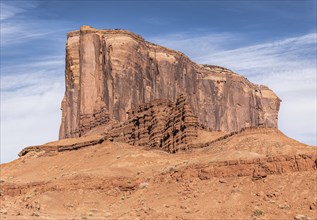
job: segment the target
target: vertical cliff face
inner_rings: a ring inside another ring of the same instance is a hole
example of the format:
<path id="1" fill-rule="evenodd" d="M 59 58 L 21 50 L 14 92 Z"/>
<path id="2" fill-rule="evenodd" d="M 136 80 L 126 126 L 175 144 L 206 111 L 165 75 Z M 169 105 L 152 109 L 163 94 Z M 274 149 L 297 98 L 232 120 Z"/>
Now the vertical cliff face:
<path id="1" fill-rule="evenodd" d="M 155 99 L 166 99 L 175 103 L 180 94 L 186 94 L 188 105 L 202 127 L 209 130 L 236 131 L 246 127 L 277 127 L 277 119 L 280 101 L 278 97 L 269 88 L 252 84 L 245 78 L 231 71 L 221 67 L 206 65 L 198 65 L 179 52 L 146 42 L 143 38 L 130 32 L 121 30 L 98 30 L 85 26 L 78 31 L 70 32 L 68 36 L 66 50 L 66 89 L 65 96 L 62 102 L 62 121 L 60 129 L 60 138 L 76 137 L 81 136 L 91 129 L 105 124 L 112 119 L 122 122 L 128 119 L 129 110 Z"/>

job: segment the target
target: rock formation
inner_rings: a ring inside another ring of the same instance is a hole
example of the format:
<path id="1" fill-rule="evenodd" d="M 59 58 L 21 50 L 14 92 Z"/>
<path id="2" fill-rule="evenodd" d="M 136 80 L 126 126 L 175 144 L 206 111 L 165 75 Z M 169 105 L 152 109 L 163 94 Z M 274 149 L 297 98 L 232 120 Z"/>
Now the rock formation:
<path id="1" fill-rule="evenodd" d="M 83 136 L 90 130 L 106 124 L 115 120 L 122 123 L 118 128 L 133 124 L 140 113 L 148 111 L 152 112 L 139 122 L 144 126 L 141 130 L 133 125 L 129 131 L 119 138 L 128 138 L 130 142 L 137 142 L 141 145 L 145 140 L 154 146 L 161 145 L 161 141 L 165 140 L 167 134 L 165 130 L 173 127 L 170 115 L 171 110 L 176 112 L 177 104 L 169 104 L 169 102 L 177 103 L 177 98 L 183 93 L 187 98 L 187 107 L 197 119 L 199 125 L 207 130 L 214 131 L 226 131 L 231 132 L 240 130 L 247 127 L 277 127 L 277 121 L 280 99 L 268 87 L 260 85 L 254 85 L 245 78 L 231 71 L 221 67 L 208 65 L 199 65 L 193 62 L 183 54 L 145 41 L 142 37 L 124 30 L 97 30 L 84 25 L 80 30 L 68 33 L 66 52 L 66 89 L 65 96 L 62 102 L 62 121 L 60 129 L 60 139 Z M 153 101 L 158 99 L 166 101 L 150 110 L 145 110 Z M 156 124 L 148 121 L 150 117 L 154 118 L 158 115 L 162 116 L 162 121 Z M 175 140 L 170 139 L 168 144 L 160 147 L 170 148 Z M 136 131 L 138 135 L 145 135 L 147 138 L 135 138 Z M 161 131 L 160 136 L 156 136 L 155 128 Z M 185 143 L 184 139 L 177 136 L 177 140 Z M 153 128 L 152 132 L 146 133 L 145 129 Z M 135 111 L 138 107 L 141 112 Z M 178 127 L 183 125 L 176 123 Z"/>
<path id="2" fill-rule="evenodd" d="M 92 146 L 99 144 L 101 144 L 106 139 L 102 136 L 97 135 L 93 135 L 88 137 L 75 138 L 63 139 L 64 140 L 50 142 L 42 145 L 32 146 L 27 147 L 22 150 L 18 155 L 20 157 L 24 156 L 30 152 L 46 152 L 44 153 L 51 152 L 60 152 L 64 151 L 77 150 L 81 148 Z"/>
<path id="3" fill-rule="evenodd" d="M 197 137 L 197 128 L 198 126 L 197 117 L 193 115 L 190 107 L 187 102 L 185 95 L 181 94 L 178 98 L 175 103 L 168 100 L 155 100 L 137 107 L 138 108 L 133 109 L 128 112 L 128 120 L 113 126 L 107 131 L 112 139 L 116 141 L 128 143 L 132 145 L 149 146 L 153 148 L 158 148 L 163 149 L 169 152 L 175 152 L 186 147 L 190 140 Z"/>
<path id="4" fill-rule="evenodd" d="M 120 30 L 97 30 L 83 26 L 80 31 L 68 33 L 66 64 L 66 92 L 62 104 L 62 122 L 60 130 L 60 140 L 24 148 L 19 154 L 20 158 L 9 163 L 0 164 L 0 219 L 59 219 L 63 218 L 80 219 L 201 219 L 209 218 L 231 219 L 238 215 L 241 219 L 317 219 L 317 198 L 316 185 L 317 157 L 316 146 L 308 146 L 286 136 L 276 128 L 280 100 L 269 88 L 250 83 L 247 79 L 221 67 L 195 64 L 182 54 L 144 41 L 141 37 L 129 32 Z M 188 153 L 170 154 L 150 148 L 162 149 L 172 153 L 184 149 L 191 149 Z"/>

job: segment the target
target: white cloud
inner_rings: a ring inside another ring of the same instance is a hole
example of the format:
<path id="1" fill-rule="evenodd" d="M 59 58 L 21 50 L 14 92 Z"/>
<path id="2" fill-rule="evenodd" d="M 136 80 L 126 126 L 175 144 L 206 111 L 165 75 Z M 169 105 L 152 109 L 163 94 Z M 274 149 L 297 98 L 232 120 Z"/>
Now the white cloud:
<path id="1" fill-rule="evenodd" d="M 59 62 L 56 57 L 54 62 L 47 62 L 43 61 L 29 64 L 23 64 L 12 67 L 10 71 L 18 73 L 23 68 L 25 73 L 21 74 L 10 73 L 1 77 L 1 163 L 16 159 L 19 152 L 22 148 L 31 145 L 41 144 L 58 139 L 58 133 L 61 116 L 60 103 L 62 99 L 64 91 L 64 73 L 63 57 Z"/>
<path id="2" fill-rule="evenodd" d="M 173 49 L 184 51 L 190 58 L 199 63 L 220 65 L 244 75 L 252 82 L 266 85 L 273 89 L 282 100 L 279 116 L 279 128 L 285 133 L 291 137 L 308 144 L 316 145 L 316 85 L 317 81 L 316 72 L 316 33 L 312 33 L 301 36 L 288 38 L 272 42 L 259 43 L 254 45 L 238 46 L 242 44 L 233 45 L 234 42 L 243 42 L 242 36 L 228 33 L 222 34 L 209 34 L 204 36 L 192 37 L 183 34 L 173 38 L 172 35 L 159 37 L 151 39 L 156 43 L 160 43 Z M 227 49 L 231 47 L 236 47 L 232 49 Z"/>
<path id="3" fill-rule="evenodd" d="M 53 53 L 48 56 L 44 56 L 24 49 L 16 46 L 17 44 L 32 48 L 33 44 L 29 44 L 35 39 L 46 39 L 46 35 L 50 34 L 50 38 L 58 29 L 54 27 L 50 26 L 48 30 L 41 20 L 33 20 L 27 16 L 28 11 L 35 8 L 37 6 L 36 2 L 31 2 L 3 1 L 1 4 L 1 54 L 2 58 L 1 63 L 1 157 L 0 163 L 8 162 L 17 158 L 17 154 L 26 146 L 40 144 L 57 139 L 61 117 L 60 104 L 64 91 L 64 54 L 64 50 L 59 50 L 59 54 Z M 56 50 L 56 44 L 49 44 L 44 47 Z M 63 39 L 54 37 L 54 41 L 60 42 Z M 14 60 L 17 53 L 21 59 Z M 9 56 L 13 58 L 8 59 Z"/>
<path id="4" fill-rule="evenodd" d="M 316 33 L 312 33 L 303 36 L 290 38 L 268 43 L 264 43 L 230 50 L 212 51 L 209 54 L 195 58 L 198 62 L 205 63 L 216 62 L 221 64 L 238 70 L 267 71 L 267 70 L 272 71 L 284 70 L 286 65 L 289 70 L 307 65 L 308 62 L 310 65 L 314 55 L 314 49 L 316 49 Z M 310 54 L 310 58 L 306 56 Z"/>

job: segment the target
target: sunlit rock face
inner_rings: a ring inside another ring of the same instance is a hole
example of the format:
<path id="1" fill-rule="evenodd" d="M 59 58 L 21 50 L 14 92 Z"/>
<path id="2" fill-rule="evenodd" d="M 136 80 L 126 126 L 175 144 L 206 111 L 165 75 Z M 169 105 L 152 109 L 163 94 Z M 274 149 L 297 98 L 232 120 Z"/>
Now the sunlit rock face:
<path id="1" fill-rule="evenodd" d="M 197 121 L 199 126 L 209 131 L 237 131 L 247 127 L 277 127 L 277 123 L 280 100 L 268 87 L 251 83 L 244 77 L 222 67 L 196 64 L 180 52 L 147 42 L 141 37 L 133 33 L 123 30 L 97 30 L 88 26 L 83 26 L 80 30 L 68 33 L 66 48 L 66 68 L 65 72 L 66 88 L 65 94 L 62 104 L 62 122 L 60 128 L 60 139 L 81 136 L 94 129 L 113 121 L 123 122 L 127 120 L 129 111 L 143 104 L 158 99 L 164 99 L 175 103 L 181 94 L 187 95 L 186 101 Z"/>

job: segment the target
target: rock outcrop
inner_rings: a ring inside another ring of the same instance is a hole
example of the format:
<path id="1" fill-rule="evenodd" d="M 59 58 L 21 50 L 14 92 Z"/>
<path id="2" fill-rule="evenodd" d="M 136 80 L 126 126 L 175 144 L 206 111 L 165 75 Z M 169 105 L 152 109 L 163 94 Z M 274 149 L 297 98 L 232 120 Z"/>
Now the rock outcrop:
<path id="1" fill-rule="evenodd" d="M 25 147 L 18 155 L 20 157 L 24 156 L 30 152 L 40 152 L 44 153 L 51 152 L 60 152 L 64 151 L 77 150 L 81 148 L 93 146 L 97 144 L 101 144 L 104 140 L 105 142 L 105 137 L 98 135 L 93 135 L 88 137 L 72 138 L 66 139 L 58 141 L 51 142 L 41 145 Z"/>
<path id="2" fill-rule="evenodd" d="M 165 179 L 172 179 L 178 182 L 186 181 L 186 179 L 192 181 L 196 179 L 207 180 L 213 178 L 251 177 L 253 181 L 265 178 L 269 175 L 279 175 L 296 172 L 312 171 L 316 171 L 317 167 L 316 168 L 317 154 L 299 154 L 297 155 L 282 155 L 271 157 L 253 159 L 243 160 L 238 160 L 218 161 L 205 164 L 201 163 L 180 166 L 176 169 L 170 169 L 166 170 L 154 176 L 154 181 L 159 182 Z M 50 191 L 56 187 L 55 183 L 42 181 L 31 184 L 8 184 L 4 183 L 1 187 L 2 195 L 13 197 L 18 195 L 25 194 L 32 189 L 34 191 L 38 190 L 42 193 Z M 97 177 L 92 178 L 86 177 L 87 179 L 71 185 L 72 179 L 66 179 L 66 181 L 70 181 L 68 189 L 84 188 L 85 184 L 84 183 L 90 182 L 88 189 L 98 188 L 101 189 L 105 186 L 105 180 L 101 181 Z M 117 187 L 120 191 L 131 191 L 136 190 L 140 181 L 133 179 L 128 179 L 125 183 L 121 181 L 108 181 L 111 183 L 108 187 L 113 189 Z M 60 184 L 61 190 L 65 190 L 65 184 Z M 85 178 L 85 176 L 81 176 L 81 178 Z"/>
<path id="3" fill-rule="evenodd" d="M 280 100 L 267 86 L 254 85 L 244 77 L 222 67 L 206 65 L 199 65 L 193 62 L 183 54 L 145 41 L 142 37 L 124 30 L 97 30 L 84 25 L 80 30 L 68 33 L 66 52 L 66 89 L 65 96 L 62 102 L 62 121 L 60 129 L 60 139 L 82 136 L 90 130 L 114 120 L 125 123 L 130 120 L 128 111 L 156 99 L 164 99 L 175 103 L 180 94 L 185 94 L 188 98 L 188 106 L 197 118 L 199 125 L 207 130 L 216 131 L 238 131 L 243 128 L 250 127 L 277 127 L 277 120 Z M 153 139 L 161 140 L 162 136 Z M 149 142 L 155 145 L 156 141 Z M 152 125 L 160 127 L 162 125 Z"/>
<path id="4" fill-rule="evenodd" d="M 173 153 L 181 149 L 186 149 L 187 145 L 192 139 L 197 137 L 197 130 L 198 124 L 196 115 L 194 116 L 188 103 L 185 95 L 181 94 L 178 98 L 175 103 L 168 100 L 161 99 L 152 101 L 139 106 L 133 109 L 128 112 L 128 120 L 117 124 L 111 127 L 107 132 L 113 141 L 124 142 L 132 145 L 149 146 L 152 148 L 158 148 Z"/>

